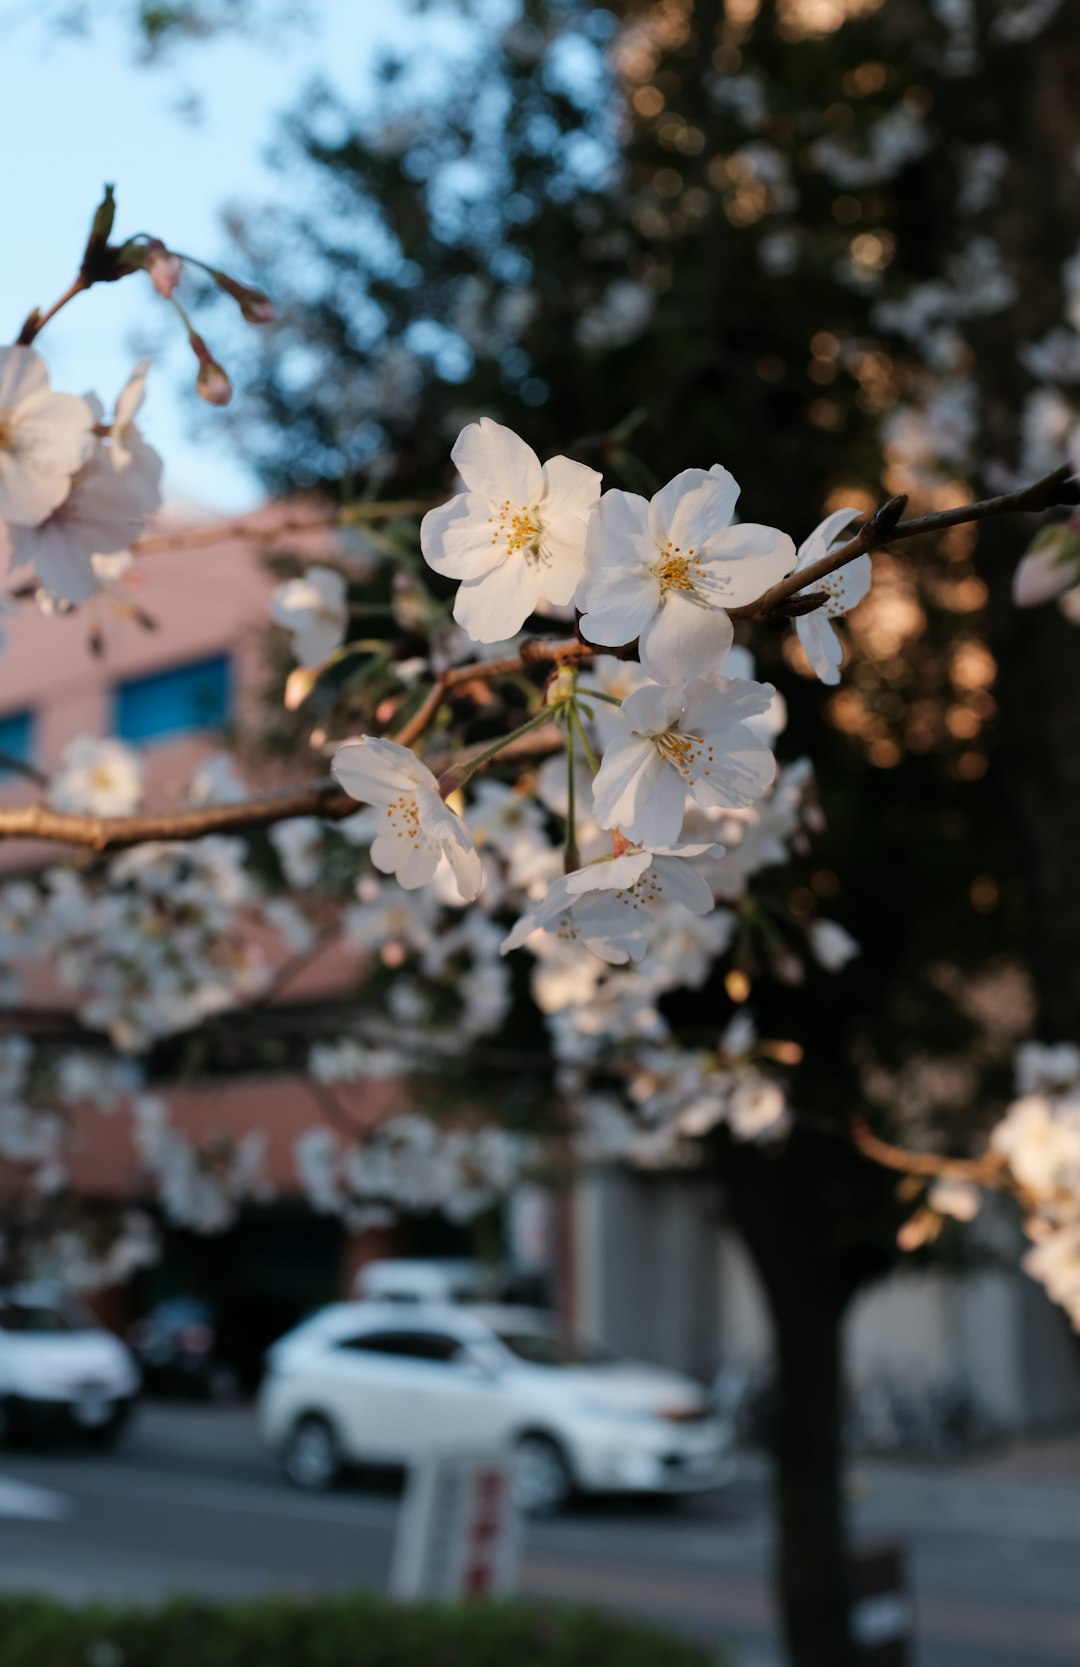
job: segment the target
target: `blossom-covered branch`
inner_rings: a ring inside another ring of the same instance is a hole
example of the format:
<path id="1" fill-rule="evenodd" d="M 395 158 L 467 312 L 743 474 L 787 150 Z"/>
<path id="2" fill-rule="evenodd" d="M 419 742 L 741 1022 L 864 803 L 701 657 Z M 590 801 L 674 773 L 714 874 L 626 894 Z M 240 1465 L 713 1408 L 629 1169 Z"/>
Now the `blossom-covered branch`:
<path id="1" fill-rule="evenodd" d="M 809 602 L 815 585 L 872 550 L 906 539 L 1010 513 L 1022 512 L 1035 513 L 1079 502 L 1074 466 L 1064 465 L 1026 488 L 911 519 L 900 520 L 908 499 L 902 495 L 890 499 L 871 516 L 853 537 L 808 566 L 790 573 L 752 604 L 728 610 L 735 615 L 760 619 L 791 611 L 789 604 L 796 600 Z M 816 605 L 823 605 L 828 597 L 822 592 Z"/>
<path id="2" fill-rule="evenodd" d="M 0 810 L 0 840 L 32 839 L 83 847 L 103 853 L 152 842 L 187 842 L 218 834 L 239 835 L 257 832 L 294 819 L 314 817 L 332 823 L 356 814 L 356 802 L 329 779 L 234 803 L 153 813 L 114 816 L 81 814 L 54 810 L 43 804 Z M 501 751 L 509 759 L 541 757 L 561 745 L 561 736 L 553 729 L 539 729 L 518 743 L 509 739 Z M 467 760 L 485 749 L 479 746 L 432 760 L 436 770 Z"/>

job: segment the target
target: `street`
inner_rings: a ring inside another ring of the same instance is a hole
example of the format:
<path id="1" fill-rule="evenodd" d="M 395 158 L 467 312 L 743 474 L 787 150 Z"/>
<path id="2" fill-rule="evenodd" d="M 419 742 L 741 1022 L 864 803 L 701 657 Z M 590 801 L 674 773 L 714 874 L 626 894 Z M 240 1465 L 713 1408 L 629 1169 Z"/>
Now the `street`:
<path id="1" fill-rule="evenodd" d="M 74 1599 L 108 1595 L 148 1600 L 182 1590 L 223 1597 L 286 1590 L 305 1593 L 386 1582 L 399 1497 L 393 1481 L 354 1482 L 327 1496 L 300 1495 L 281 1480 L 247 1409 L 147 1403 L 120 1449 L 103 1455 L 74 1450 L 10 1451 L 0 1456 L 0 1584 L 11 1590 L 31 1588 Z M 918 1667 L 1057 1667 L 1080 1660 L 1080 1481 L 1049 1454 L 1040 1474 L 1001 1461 L 940 1468 L 871 1464 L 857 1466 L 852 1479 L 854 1515 L 861 1535 L 899 1537 L 909 1547 L 918 1618 Z M 554 1522 L 527 1526 L 523 1587 L 537 1599 L 591 1603 L 674 1627 L 705 1642 L 727 1641 L 739 1667 L 778 1667 L 767 1582 L 768 1532 L 763 1468 L 752 1459 L 726 1493 L 676 1504 L 591 1503 Z"/>

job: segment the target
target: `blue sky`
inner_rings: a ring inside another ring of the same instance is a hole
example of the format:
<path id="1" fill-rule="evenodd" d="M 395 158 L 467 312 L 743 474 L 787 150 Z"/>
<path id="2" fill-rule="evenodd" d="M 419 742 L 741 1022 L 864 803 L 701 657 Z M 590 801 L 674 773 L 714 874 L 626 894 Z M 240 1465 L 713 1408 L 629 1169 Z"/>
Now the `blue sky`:
<path id="1" fill-rule="evenodd" d="M 263 157 L 277 114 L 290 106 L 312 75 L 320 74 L 354 97 L 362 97 L 381 45 L 407 46 L 432 23 L 411 21 L 399 8 L 363 0 L 313 0 L 319 27 L 267 47 L 225 39 L 184 49 L 159 68 L 136 64 L 130 39 L 120 27 L 102 22 L 91 40 L 50 37 L 31 17 L 2 25 L 5 131 L 16 140 L 0 185 L 3 259 L 0 263 L 0 340 L 12 340 L 31 306 L 48 304 L 70 281 L 104 180 L 117 184 L 119 235 L 148 230 L 175 246 L 212 259 L 223 251 L 219 212 L 227 202 L 259 201 L 275 189 Z M 39 345 L 50 365 L 54 385 L 78 393 L 94 388 L 109 408 L 131 365 L 133 337 L 174 340 L 156 363 L 142 425 L 166 458 L 168 492 L 226 510 L 242 509 L 257 499 L 257 486 L 224 444 L 214 438 L 210 411 L 199 442 L 189 434 L 190 411 L 177 393 L 194 368 L 186 343 L 142 275 L 82 296 L 43 333 Z M 197 86 L 203 109 L 201 122 L 186 121 L 176 108 L 183 90 Z"/>

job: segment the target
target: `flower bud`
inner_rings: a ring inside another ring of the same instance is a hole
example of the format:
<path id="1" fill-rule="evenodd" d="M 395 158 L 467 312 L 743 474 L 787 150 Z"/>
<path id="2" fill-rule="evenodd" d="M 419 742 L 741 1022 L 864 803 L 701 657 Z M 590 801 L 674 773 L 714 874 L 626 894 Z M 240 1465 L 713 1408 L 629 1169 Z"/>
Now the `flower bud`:
<path id="1" fill-rule="evenodd" d="M 200 398 L 208 403 L 221 407 L 228 405 L 232 397 L 232 387 L 228 375 L 220 365 L 213 361 L 200 367 L 196 382 L 196 390 Z"/>
<path id="2" fill-rule="evenodd" d="M 295 711 L 303 704 L 311 693 L 317 680 L 317 670 L 297 666 L 289 674 L 285 685 L 284 700 L 285 709 Z"/>
<path id="3" fill-rule="evenodd" d="M 144 269 L 158 293 L 166 300 L 170 300 L 181 276 L 182 263 L 179 257 L 171 253 L 160 240 L 155 239 L 146 245 Z"/>
<path id="4" fill-rule="evenodd" d="M 208 403 L 218 406 L 226 406 L 232 398 L 232 385 L 226 372 L 213 358 L 203 339 L 193 330 L 188 336 L 199 363 L 199 369 L 196 382 L 196 390 L 199 396 Z"/>
<path id="5" fill-rule="evenodd" d="M 551 707 L 559 705 L 573 698 L 576 686 L 576 673 L 574 667 L 562 666 L 550 678 L 546 692 L 546 706 Z"/>
<path id="6" fill-rule="evenodd" d="M 273 305 L 265 293 L 252 286 L 242 284 L 221 271 L 210 268 L 210 274 L 216 284 L 239 304 L 243 316 L 247 322 L 255 324 L 268 324 L 274 322 L 275 317 Z"/>

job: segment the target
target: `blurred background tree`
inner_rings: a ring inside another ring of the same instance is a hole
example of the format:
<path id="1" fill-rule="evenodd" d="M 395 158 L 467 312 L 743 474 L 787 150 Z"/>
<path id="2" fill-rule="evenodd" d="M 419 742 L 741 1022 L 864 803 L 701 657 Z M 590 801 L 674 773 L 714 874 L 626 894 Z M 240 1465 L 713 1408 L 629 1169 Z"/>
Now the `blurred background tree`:
<path id="1" fill-rule="evenodd" d="M 893 491 L 934 509 L 1034 478 L 1061 461 L 1080 372 L 1079 300 L 1080 18 L 1057 0 L 813 0 L 529 0 L 514 12 L 463 2 L 460 28 L 476 45 L 466 73 L 415 51 L 383 66 L 375 112 L 312 88 L 281 130 L 276 201 L 231 216 L 233 253 L 276 300 L 282 327 L 237 373 L 248 389 L 235 433 L 271 489 L 402 496 L 450 485 L 449 446 L 463 423 L 484 412 L 517 428 L 543 456 L 561 450 L 603 468 L 608 483 L 645 491 L 687 466 L 722 461 L 743 485 L 743 512 L 804 537 L 828 508 L 870 509 Z M 671 1013 L 686 1038 L 714 1038 L 749 993 L 764 1034 L 798 1041 L 797 1130 L 782 1151 L 716 1144 L 712 1159 L 767 1292 L 777 1331 L 780 1586 L 792 1663 L 838 1667 L 851 1658 L 840 1478 L 841 1326 L 853 1293 L 891 1264 L 902 1214 L 891 1179 L 855 1155 L 846 1136 L 851 1112 L 868 1105 L 893 1135 L 965 1148 L 1005 1096 L 1014 1042 L 1036 1024 L 1047 1039 L 1078 1034 L 1080 757 L 1072 627 L 1054 610 L 1017 614 L 1008 587 L 1025 534 L 1009 521 L 978 537 L 970 527 L 875 558 L 875 590 L 850 623 L 851 658 L 837 691 L 819 688 L 787 629 L 748 633 L 760 670 L 784 692 L 792 719 L 782 748 L 814 758 L 827 827 L 803 862 L 770 876 L 745 909 L 736 965 Z M 140 2 L 130 16 L 147 53 L 232 28 L 278 27 L 294 9 L 225 0 L 156 7 Z M 822 904 L 855 933 L 863 954 L 839 979 L 805 978 L 789 926 Z M 93 23 L 90 7 L 65 7 L 68 24 Z"/>
<path id="2" fill-rule="evenodd" d="M 668 0 L 612 5 L 533 0 L 498 31 L 478 12 L 471 72 L 446 77 L 420 53 L 383 65 L 378 111 L 360 116 L 324 89 L 312 89 L 282 129 L 278 200 L 231 219 L 243 260 L 282 307 L 282 328 L 242 375 L 254 387 L 237 434 L 277 492 L 317 484 L 344 495 L 449 488 L 448 447 L 464 421 L 486 412 L 518 429 L 543 456 L 561 450 L 603 467 L 608 483 L 646 491 L 688 465 L 722 461 L 743 485 L 743 513 L 805 536 L 828 508 L 871 508 L 895 490 L 932 509 L 1034 477 L 1060 460 L 1062 356 L 1044 341 L 1068 316 L 1067 264 L 1080 238 L 1075 162 L 1077 20 L 1057 5 L 846 0 Z M 1006 1090 L 1013 1046 L 1038 1009 L 1045 1035 L 1076 1035 L 1080 891 L 1070 862 L 1080 825 L 1072 628 L 1053 611 L 1017 616 L 1008 598 L 1009 573 L 1026 535 L 1010 522 L 977 543 L 971 527 L 875 559 L 875 590 L 851 623 L 851 661 L 836 692 L 816 686 L 790 633 L 758 630 L 749 641 L 792 713 L 786 744 L 815 759 L 828 829 L 803 868 L 785 870 L 745 924 L 739 980 L 715 981 L 677 1015 L 686 1033 L 715 1035 L 750 982 L 764 1034 L 796 1038 L 806 1053 L 794 1090 L 803 1121 L 783 1154 L 718 1148 L 715 1161 L 769 1297 L 778 1332 L 781 1584 L 792 1662 L 835 1667 L 848 1658 L 839 1468 L 840 1328 L 851 1294 L 889 1264 L 899 1217 L 891 1183 L 852 1155 L 844 1139 L 850 1112 L 869 1103 L 904 1138 L 965 1142 Z M 863 955 L 840 980 L 803 980 L 783 937 L 785 914 L 803 916 L 818 899 L 857 934 Z"/>

